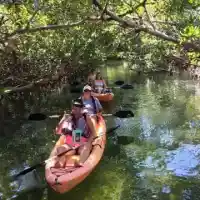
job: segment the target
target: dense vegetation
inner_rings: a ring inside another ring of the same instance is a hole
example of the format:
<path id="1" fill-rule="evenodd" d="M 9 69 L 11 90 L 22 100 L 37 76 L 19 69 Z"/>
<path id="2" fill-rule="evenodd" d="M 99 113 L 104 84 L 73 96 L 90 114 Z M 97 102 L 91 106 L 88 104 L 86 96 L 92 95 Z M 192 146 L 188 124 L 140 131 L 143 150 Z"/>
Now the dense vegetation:
<path id="1" fill-rule="evenodd" d="M 183 65 L 192 63 L 197 65 L 200 54 L 200 7 L 199 0 L 165 0 L 159 1 L 149 0 L 137 1 L 127 0 L 111 1 L 107 0 L 98 2 L 71 0 L 66 1 L 58 0 L 35 0 L 17 4 L 4 4 L 0 5 L 0 50 L 1 84 L 8 86 L 25 85 L 35 81 L 54 76 L 55 81 L 65 72 L 67 75 L 81 69 L 83 70 L 91 66 L 95 67 L 97 62 L 105 60 L 110 57 L 120 57 L 132 62 L 134 68 L 145 69 L 151 70 L 159 67 L 164 68 L 168 67 L 169 63 L 173 63 Z"/>

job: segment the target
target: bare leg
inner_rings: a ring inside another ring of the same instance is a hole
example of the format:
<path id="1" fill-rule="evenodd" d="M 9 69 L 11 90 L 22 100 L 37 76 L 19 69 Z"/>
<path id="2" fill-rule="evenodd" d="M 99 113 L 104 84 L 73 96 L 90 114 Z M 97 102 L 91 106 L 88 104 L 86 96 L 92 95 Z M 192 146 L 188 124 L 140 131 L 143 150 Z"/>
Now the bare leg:
<path id="1" fill-rule="evenodd" d="M 96 122 L 97 124 L 96 120 L 96 116 L 88 116 L 87 114 L 86 119 L 87 123 L 89 127 L 91 133 L 91 137 L 89 138 L 93 138 L 92 139 L 97 136 L 96 131 Z"/>
<path id="2" fill-rule="evenodd" d="M 83 164 L 87 159 L 89 156 L 90 152 L 92 148 L 93 137 L 94 139 L 97 135 L 96 134 L 96 116 L 88 116 L 87 114 L 86 119 L 87 123 L 89 127 L 91 134 L 91 135 L 88 142 L 83 146 L 78 149 L 78 153 L 80 156 L 79 165 L 83 165 Z"/>
<path id="3" fill-rule="evenodd" d="M 90 154 L 90 152 L 92 148 L 92 143 L 87 143 L 87 144 L 79 148 L 78 153 L 80 156 L 79 163 L 78 163 L 81 167 L 85 161 L 86 161 Z"/>
<path id="4" fill-rule="evenodd" d="M 68 152 L 64 155 L 60 157 L 57 157 L 53 159 L 48 163 L 47 164 L 46 168 L 47 167 L 55 167 L 59 168 L 60 167 L 64 167 L 67 159 L 71 156 L 75 154 L 76 153 L 75 150 L 72 150 Z M 55 148 L 52 153 L 51 156 L 55 156 L 63 152 L 71 149 L 71 147 L 66 144 Z"/>
<path id="5" fill-rule="evenodd" d="M 79 164 L 78 164 L 80 159 L 80 156 L 78 155 L 71 155 L 73 156 L 69 156 L 66 158 L 65 167 L 73 167 L 78 165 L 79 166 Z"/>

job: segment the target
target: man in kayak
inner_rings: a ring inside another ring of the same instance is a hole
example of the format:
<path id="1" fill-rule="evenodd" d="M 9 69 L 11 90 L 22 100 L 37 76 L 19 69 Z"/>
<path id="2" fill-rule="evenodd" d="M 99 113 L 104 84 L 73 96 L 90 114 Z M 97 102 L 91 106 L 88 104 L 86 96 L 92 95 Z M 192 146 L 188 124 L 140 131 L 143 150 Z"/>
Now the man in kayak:
<path id="1" fill-rule="evenodd" d="M 81 99 L 84 106 L 84 113 L 87 113 L 86 117 L 88 125 L 92 134 L 96 136 L 96 123 L 98 122 L 99 116 L 101 113 L 103 109 L 98 99 L 97 98 L 92 96 L 92 88 L 88 85 L 87 85 L 83 88 L 83 92 L 81 97 L 79 98 Z"/>
<path id="2" fill-rule="evenodd" d="M 51 157 L 61 153 L 65 151 L 70 150 L 70 151 L 63 156 L 59 158 L 57 158 L 53 160 L 47 164 L 47 167 L 54 167 L 77 166 L 82 166 L 84 162 L 85 162 L 89 155 L 92 147 L 92 145 L 96 144 L 97 141 L 94 141 L 94 136 L 95 138 L 94 132 L 90 131 L 90 129 L 88 125 L 88 119 L 90 122 L 90 119 L 86 116 L 87 114 L 85 110 L 83 110 L 84 106 L 84 105 L 81 99 L 79 98 L 73 102 L 72 112 L 70 117 L 66 117 L 65 113 L 59 124 L 56 131 L 62 134 L 61 138 L 56 145 L 55 149 L 52 152 L 50 156 Z M 59 144 L 61 143 L 64 144 L 64 145 Z M 76 135 L 78 132 L 78 136 Z"/>

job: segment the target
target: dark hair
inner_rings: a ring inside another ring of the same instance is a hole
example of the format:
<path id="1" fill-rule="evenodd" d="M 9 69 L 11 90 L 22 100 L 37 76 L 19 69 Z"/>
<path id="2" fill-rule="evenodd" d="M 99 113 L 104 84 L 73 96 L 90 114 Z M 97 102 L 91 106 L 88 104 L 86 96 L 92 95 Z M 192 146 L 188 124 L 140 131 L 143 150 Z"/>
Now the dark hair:
<path id="1" fill-rule="evenodd" d="M 97 72 L 95 79 L 97 80 L 98 75 L 100 75 L 100 80 L 102 80 L 103 79 L 100 72 Z"/>
<path id="2" fill-rule="evenodd" d="M 94 73 L 95 71 L 95 69 L 91 69 L 90 72 L 90 73 Z"/>

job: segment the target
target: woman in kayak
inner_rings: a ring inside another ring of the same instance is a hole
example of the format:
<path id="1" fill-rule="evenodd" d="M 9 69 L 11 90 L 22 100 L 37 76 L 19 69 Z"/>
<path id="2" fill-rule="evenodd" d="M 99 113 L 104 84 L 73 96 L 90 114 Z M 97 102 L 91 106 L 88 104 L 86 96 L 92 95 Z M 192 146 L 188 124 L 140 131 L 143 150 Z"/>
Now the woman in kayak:
<path id="1" fill-rule="evenodd" d="M 95 92 L 100 93 L 106 92 L 105 91 L 107 87 L 105 80 L 103 79 L 100 72 L 99 71 L 96 75 L 96 77 L 94 81 L 93 87 L 95 91 Z"/>
<path id="2" fill-rule="evenodd" d="M 59 158 L 57 158 L 53 160 L 47 164 L 47 167 L 56 167 L 75 166 L 82 166 L 84 162 L 85 162 L 89 155 L 92 147 L 92 145 L 96 144 L 96 141 L 93 141 L 94 137 L 95 137 L 90 129 L 88 125 L 87 118 L 85 113 L 83 113 L 83 108 L 84 106 L 81 99 L 78 99 L 73 102 L 72 112 L 70 117 L 66 117 L 65 113 L 59 124 L 56 131 L 60 133 L 62 133 L 62 139 L 57 143 L 55 148 L 52 152 L 50 156 L 51 157 L 61 153 L 65 151 L 70 150 L 70 151 L 63 156 Z M 79 134 L 76 136 L 77 132 Z M 59 144 L 61 143 L 64 144 L 64 145 Z M 62 129 L 59 128 L 62 127 Z M 80 134 L 81 131 L 81 136 Z"/>

